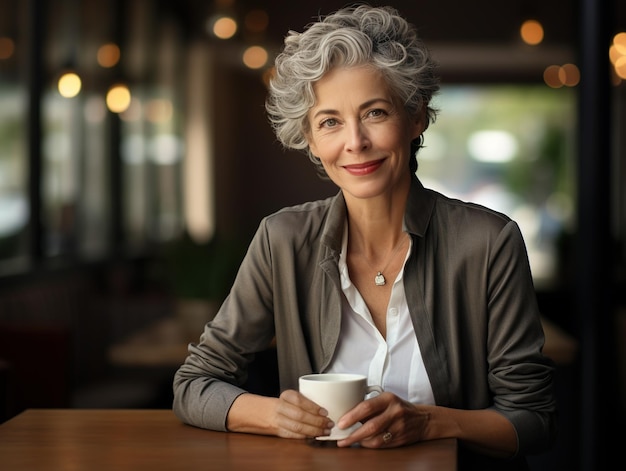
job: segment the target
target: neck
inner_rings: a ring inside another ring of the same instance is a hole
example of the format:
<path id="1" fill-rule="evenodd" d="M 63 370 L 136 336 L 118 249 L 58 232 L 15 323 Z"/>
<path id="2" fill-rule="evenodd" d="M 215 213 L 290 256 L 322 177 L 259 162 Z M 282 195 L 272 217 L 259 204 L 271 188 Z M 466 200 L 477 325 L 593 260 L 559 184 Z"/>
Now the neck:
<path id="1" fill-rule="evenodd" d="M 349 229 L 349 245 L 355 245 L 369 254 L 374 250 L 378 251 L 395 247 L 402 234 L 404 215 L 410 188 L 410 175 L 398 182 L 387 191 L 374 197 L 368 198 L 357 198 L 344 191 L 344 197 L 347 209 Z"/>

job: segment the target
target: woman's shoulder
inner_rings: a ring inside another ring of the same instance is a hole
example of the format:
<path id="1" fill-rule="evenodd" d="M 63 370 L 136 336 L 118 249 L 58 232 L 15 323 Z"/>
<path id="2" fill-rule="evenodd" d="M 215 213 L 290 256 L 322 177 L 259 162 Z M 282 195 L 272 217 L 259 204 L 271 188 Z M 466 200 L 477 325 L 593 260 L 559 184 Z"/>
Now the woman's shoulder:
<path id="1" fill-rule="evenodd" d="M 506 214 L 479 203 L 459 199 L 437 194 L 432 216 L 427 234 L 442 243 L 450 250 L 475 254 L 488 252 L 497 247 L 508 247 L 511 252 L 521 253 L 524 246 L 524 240 L 519 226 L 516 221 Z"/>
<path id="2" fill-rule="evenodd" d="M 459 232 L 472 233 L 480 233 L 486 231 L 498 233 L 513 220 L 507 215 L 484 205 L 454 197 L 431 188 L 425 188 L 417 177 L 413 182 L 405 216 L 405 222 L 409 230 L 416 234 L 424 236 L 429 232 L 433 235 L 433 231 L 440 237 L 442 231 L 449 232 L 453 235 Z"/>
<path id="3" fill-rule="evenodd" d="M 302 220 L 311 218 L 320 217 L 327 212 L 336 196 L 328 197 L 328 198 L 305 202 L 298 204 L 284 207 L 271 214 L 267 215 L 264 219 L 269 223 L 274 224 L 279 224 L 285 221 Z"/>
<path id="4" fill-rule="evenodd" d="M 517 240 L 514 244 L 518 245 L 523 239 L 519 226 L 515 220 L 505 213 L 491 208 L 486 205 L 447 196 L 433 191 L 434 203 L 427 233 L 439 239 L 444 238 L 456 244 L 463 240 L 463 247 L 470 243 L 478 246 L 489 247 L 496 243 L 510 243 Z"/>
<path id="5" fill-rule="evenodd" d="M 435 214 L 451 221 L 455 221 L 459 224 L 473 223 L 472 226 L 479 224 L 489 224 L 498 227 L 504 227 L 512 221 L 511 217 L 504 213 L 489 207 L 487 205 L 448 196 L 433 190 L 427 190 L 435 196 Z"/>
<path id="6" fill-rule="evenodd" d="M 264 217 L 261 224 L 267 231 L 284 235 L 292 234 L 309 234 L 312 232 L 319 234 L 323 227 L 334 204 L 338 197 L 333 196 L 328 198 L 305 202 L 300 204 L 284 207 L 271 214 Z"/>

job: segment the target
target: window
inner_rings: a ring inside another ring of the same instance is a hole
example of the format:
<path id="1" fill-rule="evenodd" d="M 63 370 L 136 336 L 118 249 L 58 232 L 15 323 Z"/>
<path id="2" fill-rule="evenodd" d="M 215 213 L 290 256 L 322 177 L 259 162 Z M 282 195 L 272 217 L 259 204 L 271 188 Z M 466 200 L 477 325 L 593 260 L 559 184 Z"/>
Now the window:
<path id="1" fill-rule="evenodd" d="M 425 146 L 418 155 L 419 167 L 417 173 L 424 185 L 452 197 L 479 203 L 508 215 L 518 222 L 526 242 L 532 271 L 537 288 L 548 288 L 558 281 L 560 240 L 573 230 L 575 190 L 574 186 L 576 158 L 574 146 L 576 120 L 576 97 L 574 89 L 553 89 L 539 85 L 480 85 L 454 86 L 443 86 L 433 105 L 440 110 L 437 121 L 425 133 Z"/>
<path id="2" fill-rule="evenodd" d="M 184 91 L 185 38 L 177 17 L 166 6 L 148 2 L 117 3 L 115 8 L 108 2 L 72 2 L 34 3 L 2 0 L 0 20 L 0 273 L 20 272 L 54 261 L 55 265 L 103 259 L 115 253 L 140 255 L 157 243 L 179 236 L 183 229 L 181 171 L 184 152 L 182 98 Z M 109 101 L 109 92 L 117 84 L 131 93 L 123 108 L 119 101 L 117 107 Z M 74 88 L 62 88 L 60 78 L 70 71 L 75 75 Z"/>
<path id="3" fill-rule="evenodd" d="M 21 265 L 28 262 L 28 230 L 29 208 L 28 175 L 27 120 L 28 98 L 26 83 L 22 75 L 25 56 L 25 39 L 17 27 L 19 14 L 17 1 L 2 3 L 2 13 L 3 21 L 0 21 L 0 267 L 11 267 L 16 264 Z"/>

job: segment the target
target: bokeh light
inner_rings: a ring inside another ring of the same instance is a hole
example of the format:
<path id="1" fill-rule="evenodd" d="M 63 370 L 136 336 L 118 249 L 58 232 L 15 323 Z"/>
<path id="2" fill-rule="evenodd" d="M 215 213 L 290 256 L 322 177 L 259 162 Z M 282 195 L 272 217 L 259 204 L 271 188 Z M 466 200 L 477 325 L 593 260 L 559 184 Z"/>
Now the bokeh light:
<path id="1" fill-rule="evenodd" d="M 99 65 L 105 68 L 110 68 L 115 66 L 119 62 L 121 55 L 119 47 L 115 44 L 111 43 L 108 43 L 103 45 L 98 49 L 97 54 L 97 60 Z"/>
<path id="2" fill-rule="evenodd" d="M 221 39 L 230 39 L 236 34 L 238 27 L 237 23 L 234 18 L 227 16 L 222 16 L 217 18 L 212 21 L 212 25 L 210 29 L 213 35 Z"/>
<path id="3" fill-rule="evenodd" d="M 263 67 L 267 63 L 268 59 L 268 53 L 264 47 L 258 46 L 252 46 L 247 48 L 244 52 L 242 60 L 244 64 L 248 67 L 252 69 L 258 69 Z"/>
<path id="4" fill-rule="evenodd" d="M 614 69 L 614 72 L 617 77 L 616 85 L 618 85 L 621 80 L 626 80 L 626 32 L 620 32 L 615 35 L 609 50 L 609 57 Z"/>
<path id="5" fill-rule="evenodd" d="M 536 45 L 540 44 L 543 40 L 544 36 L 544 30 L 542 24 L 536 20 L 531 19 L 523 22 L 520 29 L 520 34 L 523 41 L 527 44 L 532 45 Z"/>
<path id="6" fill-rule="evenodd" d="M 568 63 L 563 65 L 559 70 L 559 77 L 564 86 L 570 87 L 574 87 L 578 85 L 580 81 L 580 72 L 578 68 L 575 64 Z"/>
<path id="7" fill-rule="evenodd" d="M 127 86 L 122 84 L 112 86 L 107 93 L 106 98 L 106 103 L 109 110 L 115 113 L 121 113 L 125 111 L 130 105 L 131 101 L 131 95 L 129 90 Z"/>
<path id="8" fill-rule="evenodd" d="M 615 35 L 613 39 L 613 44 L 617 50 L 621 55 L 626 55 L 626 32 L 620 32 Z"/>
<path id="9" fill-rule="evenodd" d="M 58 81 L 58 90 L 61 95 L 66 98 L 71 98 L 77 96 L 80 92 L 82 86 L 82 82 L 80 78 L 76 73 L 72 72 L 67 72 L 60 77 Z"/>
<path id="10" fill-rule="evenodd" d="M 580 72 L 578 67 L 574 64 L 569 63 L 561 66 L 555 65 L 548 66 L 544 71 L 543 77 L 545 84 L 552 88 L 560 88 L 564 86 L 569 87 L 574 87 L 578 85 L 580 81 Z"/>
<path id="11" fill-rule="evenodd" d="M 563 85 L 559 77 L 559 73 L 560 67 L 556 65 L 552 65 L 547 67 L 544 71 L 543 77 L 544 81 L 549 87 L 554 88 L 559 88 Z"/>
<path id="12" fill-rule="evenodd" d="M 7 37 L 0 37 L 0 60 L 9 59 L 14 54 L 15 48 L 15 43 L 11 38 Z"/>
<path id="13" fill-rule="evenodd" d="M 476 160 L 481 162 L 496 163 L 507 163 L 514 159 L 518 151 L 519 146 L 516 137 L 509 132 L 502 130 L 480 130 L 471 134 L 468 140 L 467 147 L 470 155 Z"/>

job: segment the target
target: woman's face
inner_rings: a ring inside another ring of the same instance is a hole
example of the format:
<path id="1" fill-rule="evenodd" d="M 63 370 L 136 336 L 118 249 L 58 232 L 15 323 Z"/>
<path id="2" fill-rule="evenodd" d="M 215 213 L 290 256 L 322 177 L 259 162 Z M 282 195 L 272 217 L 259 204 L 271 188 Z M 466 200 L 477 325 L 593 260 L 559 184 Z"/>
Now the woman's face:
<path id="1" fill-rule="evenodd" d="M 424 120 L 419 117 L 410 117 L 392 93 L 381 73 L 370 67 L 335 68 L 313 85 L 317 103 L 309 110 L 308 117 L 310 128 L 308 140 L 312 153 L 320 158 L 328 177 L 345 192 L 356 198 L 372 198 L 393 190 L 400 183 L 406 184 L 409 171 L 410 143 L 422 133 Z"/>

